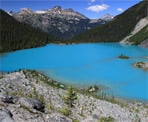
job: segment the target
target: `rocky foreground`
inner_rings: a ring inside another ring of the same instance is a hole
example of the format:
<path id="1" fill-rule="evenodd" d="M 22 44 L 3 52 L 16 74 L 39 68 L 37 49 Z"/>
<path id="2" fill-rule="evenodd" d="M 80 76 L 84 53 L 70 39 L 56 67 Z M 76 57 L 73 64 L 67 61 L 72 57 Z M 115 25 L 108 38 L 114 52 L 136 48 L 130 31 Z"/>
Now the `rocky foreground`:
<path id="1" fill-rule="evenodd" d="M 47 77 L 39 73 L 34 71 L 28 71 L 24 70 L 7 74 L 0 73 L 0 122 L 148 122 L 148 103 L 132 102 L 125 103 L 115 102 L 115 100 L 104 100 L 98 99 L 89 94 L 83 94 L 78 90 L 74 89 L 73 91 L 77 97 L 73 101 L 72 106 L 67 105 L 64 99 L 64 97 L 68 95 L 68 91 L 65 85 L 58 83 Z"/>

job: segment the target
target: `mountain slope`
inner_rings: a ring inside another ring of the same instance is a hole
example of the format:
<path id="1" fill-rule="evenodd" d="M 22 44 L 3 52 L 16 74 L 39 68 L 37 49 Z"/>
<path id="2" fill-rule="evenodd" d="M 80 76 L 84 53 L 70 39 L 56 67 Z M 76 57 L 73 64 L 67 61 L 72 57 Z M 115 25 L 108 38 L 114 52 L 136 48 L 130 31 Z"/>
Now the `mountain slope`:
<path id="1" fill-rule="evenodd" d="M 146 25 L 146 26 L 134 35 L 127 40 L 127 41 L 132 43 L 133 44 L 137 45 L 146 40 L 147 38 L 148 40 L 148 25 Z"/>
<path id="2" fill-rule="evenodd" d="M 148 26 L 148 17 L 144 17 L 146 18 L 143 18 L 137 23 L 135 27 L 129 35 L 123 38 L 120 42 L 120 43 L 129 44 L 134 44 L 138 45 L 147 39 L 148 39 L 148 35 L 147 37 L 148 33 L 148 28 L 147 30 Z"/>
<path id="3" fill-rule="evenodd" d="M 105 23 L 106 21 L 102 19 L 99 19 L 91 20 L 83 15 L 71 9 L 63 9 L 59 6 L 56 6 L 51 9 L 46 10 L 32 11 L 31 9 L 25 8 L 20 11 L 17 13 L 13 13 L 12 15 L 16 20 L 29 24 L 34 27 L 38 27 L 39 28 L 45 32 L 49 33 L 56 36 L 64 38 L 70 38 L 79 34 L 80 33 L 85 31 L 98 25 Z"/>
<path id="4" fill-rule="evenodd" d="M 26 25 L 28 24 L 21 23 L 17 21 L 12 17 L 2 10 L 0 8 L 0 23 L 1 21 L 0 28 L 0 35 L 1 33 L 0 42 L 0 52 L 14 51 L 15 50 L 19 49 L 30 48 L 38 46 L 41 46 L 47 44 L 49 42 L 57 41 L 56 40 L 54 37 L 47 34 L 36 28 L 37 29 L 30 27 L 32 26 Z"/>
<path id="5" fill-rule="evenodd" d="M 103 25 L 101 25 L 95 28 L 91 29 L 86 32 L 79 35 L 72 39 L 73 41 L 82 42 L 117 42 L 119 41 L 129 34 L 138 22 L 141 19 L 147 16 L 147 1 L 143 1 L 139 3 L 128 9 L 123 13 L 117 16 L 111 21 Z"/>

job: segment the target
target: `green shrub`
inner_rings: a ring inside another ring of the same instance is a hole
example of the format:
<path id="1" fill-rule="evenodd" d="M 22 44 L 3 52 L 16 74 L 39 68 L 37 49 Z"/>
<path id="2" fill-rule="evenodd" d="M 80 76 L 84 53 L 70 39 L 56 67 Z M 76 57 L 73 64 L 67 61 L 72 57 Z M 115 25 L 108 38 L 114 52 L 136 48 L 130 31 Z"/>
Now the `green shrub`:
<path id="1" fill-rule="evenodd" d="M 71 112 L 69 108 L 64 108 L 60 110 L 61 113 L 66 116 L 69 116 Z"/>
<path id="2" fill-rule="evenodd" d="M 99 118 L 98 122 L 114 122 L 115 121 L 114 118 L 109 116 L 110 117 L 103 117 Z"/>
<path id="3" fill-rule="evenodd" d="M 75 119 L 71 122 L 81 122 L 77 119 Z"/>
<path id="4" fill-rule="evenodd" d="M 76 92 L 73 90 L 73 87 L 69 87 L 67 94 L 63 99 L 66 104 L 71 108 L 72 107 L 74 107 L 74 102 L 77 98 Z"/>
<path id="5" fill-rule="evenodd" d="M 129 59 L 129 57 L 125 55 L 121 54 L 122 55 L 118 56 L 118 58 L 123 59 Z"/>
<path id="6" fill-rule="evenodd" d="M 37 94 L 37 98 L 41 103 L 45 103 L 43 95 L 39 94 Z"/>
<path id="7" fill-rule="evenodd" d="M 49 110 L 54 110 L 54 106 L 50 103 L 48 103 L 45 105 L 45 109 L 46 108 Z"/>

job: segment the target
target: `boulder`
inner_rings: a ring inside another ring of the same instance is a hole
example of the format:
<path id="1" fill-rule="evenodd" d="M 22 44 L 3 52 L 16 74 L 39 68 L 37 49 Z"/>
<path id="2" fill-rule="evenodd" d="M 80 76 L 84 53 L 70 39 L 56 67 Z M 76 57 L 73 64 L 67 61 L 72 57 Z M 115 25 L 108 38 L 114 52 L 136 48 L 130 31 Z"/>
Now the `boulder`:
<path id="1" fill-rule="evenodd" d="M 39 111 L 44 112 L 44 108 L 45 108 L 44 104 L 39 101 L 40 100 L 29 98 L 25 98 L 23 97 L 18 100 L 20 101 L 18 101 L 21 106 L 24 106 L 30 109 L 35 109 Z"/>

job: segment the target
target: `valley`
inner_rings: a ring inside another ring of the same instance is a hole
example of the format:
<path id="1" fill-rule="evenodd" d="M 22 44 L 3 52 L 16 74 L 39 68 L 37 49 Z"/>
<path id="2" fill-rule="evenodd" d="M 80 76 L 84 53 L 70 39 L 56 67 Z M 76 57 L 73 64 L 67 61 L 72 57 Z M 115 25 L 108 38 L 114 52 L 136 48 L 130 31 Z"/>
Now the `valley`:
<path id="1" fill-rule="evenodd" d="M 120 1 L 105 1 L 92 0 L 75 2 L 75 0 L 54 1 L 6 1 L 2 0 L 0 3 L 0 86 L 0 122 L 148 122 L 148 35 L 148 15 L 147 11 L 148 5 L 148 0 Z"/>

